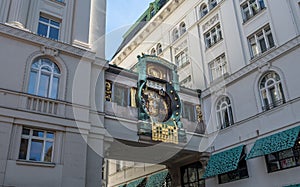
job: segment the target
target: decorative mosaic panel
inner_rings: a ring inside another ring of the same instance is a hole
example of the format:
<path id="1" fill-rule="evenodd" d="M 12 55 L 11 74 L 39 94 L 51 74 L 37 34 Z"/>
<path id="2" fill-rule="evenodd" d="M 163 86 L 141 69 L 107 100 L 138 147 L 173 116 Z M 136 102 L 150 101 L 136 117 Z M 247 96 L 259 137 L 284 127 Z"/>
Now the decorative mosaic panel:
<path id="1" fill-rule="evenodd" d="M 157 173 L 153 175 L 148 178 L 147 183 L 145 187 L 158 187 L 162 186 L 163 182 L 164 182 L 166 177 L 168 173 L 168 171 L 162 171 L 164 172 Z"/>
<path id="2" fill-rule="evenodd" d="M 300 126 L 295 128 L 294 128 L 277 133 L 261 139 L 257 140 L 252 148 L 250 152 L 245 159 L 249 159 L 253 158 L 258 157 L 276 152 L 291 148 L 293 147 L 298 136 L 300 128 Z"/>
<path id="3" fill-rule="evenodd" d="M 206 170 L 203 176 L 203 178 L 206 178 L 216 176 L 216 175 L 226 173 L 233 170 L 237 169 L 238 165 L 244 145 L 243 145 L 236 147 L 213 155 L 212 155 L 209 160 Z"/>

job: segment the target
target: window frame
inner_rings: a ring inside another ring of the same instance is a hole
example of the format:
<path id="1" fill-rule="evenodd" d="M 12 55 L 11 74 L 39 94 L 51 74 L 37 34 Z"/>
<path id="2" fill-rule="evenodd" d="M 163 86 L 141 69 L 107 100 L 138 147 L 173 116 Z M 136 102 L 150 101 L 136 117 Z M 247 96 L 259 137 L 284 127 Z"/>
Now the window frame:
<path id="1" fill-rule="evenodd" d="M 181 22 L 179 26 L 180 30 L 180 36 L 184 34 L 184 32 L 185 34 L 187 30 L 186 26 L 186 23 L 185 22 Z"/>
<path id="2" fill-rule="evenodd" d="M 129 105 L 130 103 L 130 89 L 126 86 L 121 84 L 115 83 L 113 84 L 112 95 L 112 102 L 116 103 L 118 106 L 127 107 L 131 105 Z M 122 97 L 122 101 L 118 101 L 116 98 L 116 89 L 119 88 L 126 90 L 125 92 L 121 92 L 123 93 Z"/>
<path id="3" fill-rule="evenodd" d="M 180 69 L 184 67 L 188 64 L 189 64 L 190 60 L 189 62 L 188 49 L 189 48 L 185 48 L 185 49 L 176 54 L 175 59 L 175 64 L 177 65 L 178 69 Z"/>
<path id="4" fill-rule="evenodd" d="M 211 28 L 203 34 L 204 38 L 204 42 L 205 42 L 206 49 L 208 49 L 212 47 L 218 43 L 223 40 L 222 30 L 221 27 L 220 23 L 217 23 L 216 25 Z"/>
<path id="5" fill-rule="evenodd" d="M 205 179 L 202 179 L 204 172 L 205 171 L 203 166 L 200 162 L 197 162 L 193 163 L 180 167 L 180 171 L 181 181 L 182 186 L 189 186 L 191 184 L 196 184 L 201 186 L 199 187 L 205 187 Z M 194 169 L 195 172 L 196 170 L 196 175 L 194 174 L 195 179 L 193 180 L 195 181 L 190 181 L 190 171 L 193 171 L 190 169 Z M 187 181 L 185 183 L 184 174 L 187 173 L 187 178 L 186 176 Z M 201 177 L 199 170 L 203 172 Z"/>
<path id="6" fill-rule="evenodd" d="M 227 62 L 225 53 L 223 53 L 208 64 L 210 73 L 210 78 L 211 82 L 216 80 L 221 77 L 222 77 L 227 74 L 228 74 L 228 64 Z"/>
<path id="7" fill-rule="evenodd" d="M 156 47 L 157 55 L 161 54 L 163 50 L 162 51 L 162 47 L 161 43 L 158 43 Z"/>
<path id="8" fill-rule="evenodd" d="M 37 30 L 37 34 L 44 37 L 54 40 L 60 40 L 61 24 L 62 24 L 60 19 L 52 17 L 44 14 L 42 12 L 39 16 Z M 51 37 L 51 29 L 56 29 L 57 31 L 57 35 L 54 39 L 54 37 Z M 41 33 L 40 29 L 41 27 L 42 24 L 45 27 L 47 27 L 47 29 L 46 33 Z M 62 2 L 56 1 L 60 3 Z M 42 20 L 43 18 L 44 20 L 44 21 Z M 46 19 L 47 21 L 47 22 L 45 21 Z M 55 23 L 57 24 L 54 24 Z"/>
<path id="9" fill-rule="evenodd" d="M 271 173 L 287 169 L 295 168 L 300 166 L 300 138 L 299 133 L 295 144 L 292 148 L 280 151 L 266 155 L 265 156 L 265 160 L 268 173 Z M 268 159 L 271 158 L 268 156 L 273 155 L 274 157 L 274 159 L 272 160 Z M 275 166 L 270 164 L 276 164 L 277 168 L 272 168 Z M 287 151 L 290 151 L 289 156 L 287 152 Z M 286 164 L 285 165 L 285 166 L 282 165 Z"/>
<path id="10" fill-rule="evenodd" d="M 174 30 L 173 28 L 172 35 L 173 42 L 179 39 L 179 31 L 176 27 Z"/>
<path id="11" fill-rule="evenodd" d="M 217 0 L 209 0 L 208 2 L 209 6 L 209 10 L 211 10 L 215 8 L 218 4 Z"/>
<path id="12" fill-rule="evenodd" d="M 264 9 L 266 8 L 265 4 L 263 0 L 248 0 L 244 2 L 240 5 L 243 20 L 244 24 L 246 22 L 255 16 Z M 256 8 L 253 7 L 257 6 L 256 7 Z M 247 12 L 249 13 L 246 13 Z"/>
<path id="13" fill-rule="evenodd" d="M 18 159 L 21 160 L 33 162 L 49 163 L 53 163 L 54 161 L 54 154 L 55 144 L 56 134 L 54 131 L 50 130 L 35 129 L 35 128 L 22 127 L 22 131 L 21 134 L 19 152 Z M 32 145 L 33 140 L 42 141 L 42 151 L 40 157 L 41 157 L 40 160 L 33 160 L 31 159 Z M 45 151 L 46 143 L 48 142 L 52 143 L 51 154 L 51 156 L 50 161 L 45 161 Z M 27 146 L 26 151 L 25 158 L 21 158 L 22 140 L 24 140 L 22 139 L 27 140 Z M 43 137 L 35 136 L 34 134 L 35 130 L 37 132 L 41 132 L 43 133 Z M 50 133 L 53 135 L 53 138 L 50 137 L 50 138 L 46 136 Z M 24 130 L 29 130 L 29 134 L 24 134 Z"/>
<path id="14" fill-rule="evenodd" d="M 182 116 L 183 118 L 188 120 L 189 121 L 195 122 L 196 120 L 196 106 L 191 103 L 186 102 L 182 102 Z"/>
<path id="15" fill-rule="evenodd" d="M 261 102 L 263 112 L 264 111 L 266 111 L 276 107 L 284 103 L 285 103 L 285 96 L 283 88 L 282 81 L 280 76 L 277 72 L 273 71 L 269 71 L 265 73 L 264 73 L 259 80 L 258 86 Z M 273 87 L 275 92 L 272 93 L 271 89 L 273 89 Z M 278 98 L 273 98 L 277 96 L 278 94 Z"/>
<path id="16" fill-rule="evenodd" d="M 46 57 L 38 57 L 31 63 L 28 82 L 27 93 L 35 95 L 42 97 L 53 99 L 57 99 L 58 98 L 61 81 L 62 74 L 60 69 L 61 69 L 57 64 L 50 59 Z M 40 93 L 43 86 L 42 79 L 42 77 L 47 78 L 48 78 L 46 82 L 44 84 L 47 82 L 44 94 Z M 54 94 L 53 91 L 55 88 L 56 92 Z"/>
<path id="17" fill-rule="evenodd" d="M 199 9 L 200 17 L 201 18 L 208 14 L 209 10 L 208 9 L 208 5 L 205 3 L 203 3 L 200 7 Z"/>
<path id="18" fill-rule="evenodd" d="M 276 46 L 274 38 L 272 33 L 271 28 L 269 24 L 266 25 L 258 30 L 254 33 L 247 37 L 248 45 L 250 53 L 251 58 L 254 58 L 258 56 L 275 47 Z"/>
<path id="19" fill-rule="evenodd" d="M 218 127 L 221 129 L 225 129 L 233 125 L 234 123 L 234 116 L 233 112 L 232 103 L 229 97 L 227 96 L 223 96 L 217 100 L 216 105 L 216 109 L 215 107 L 216 112 L 216 116 Z"/>

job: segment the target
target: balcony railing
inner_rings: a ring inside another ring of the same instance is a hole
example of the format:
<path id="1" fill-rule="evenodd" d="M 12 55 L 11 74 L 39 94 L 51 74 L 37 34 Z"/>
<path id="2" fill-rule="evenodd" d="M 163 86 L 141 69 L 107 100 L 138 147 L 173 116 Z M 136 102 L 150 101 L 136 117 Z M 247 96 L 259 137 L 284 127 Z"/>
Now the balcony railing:
<path id="1" fill-rule="evenodd" d="M 58 110 L 59 102 L 54 100 L 46 99 L 48 98 L 43 98 L 35 96 L 27 95 L 26 109 L 39 112 L 51 114 L 57 115 L 58 114 Z"/>
<path id="2" fill-rule="evenodd" d="M 282 99 L 280 100 L 274 101 L 274 102 L 263 106 L 262 109 L 264 111 L 266 111 L 276 107 L 286 102 L 284 101 L 286 100 Z"/>

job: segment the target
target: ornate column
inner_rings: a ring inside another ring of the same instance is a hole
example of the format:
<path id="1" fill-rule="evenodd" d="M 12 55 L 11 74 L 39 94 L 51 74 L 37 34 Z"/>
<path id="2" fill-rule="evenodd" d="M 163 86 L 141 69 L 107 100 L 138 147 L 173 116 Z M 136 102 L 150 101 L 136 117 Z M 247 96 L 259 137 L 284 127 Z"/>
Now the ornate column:
<path id="1" fill-rule="evenodd" d="M 11 3 L 10 9 L 8 17 L 8 23 L 9 23 L 14 26 L 21 28 L 26 28 L 27 19 L 28 15 L 29 6 L 30 2 L 30 0 L 12 0 Z"/>

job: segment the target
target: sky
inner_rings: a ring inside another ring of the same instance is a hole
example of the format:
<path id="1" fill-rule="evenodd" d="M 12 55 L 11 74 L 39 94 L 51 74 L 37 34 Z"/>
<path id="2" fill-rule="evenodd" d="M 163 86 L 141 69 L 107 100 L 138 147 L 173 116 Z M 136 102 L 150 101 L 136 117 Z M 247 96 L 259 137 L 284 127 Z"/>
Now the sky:
<path id="1" fill-rule="evenodd" d="M 108 0 L 107 3 L 106 26 L 106 60 L 110 60 L 114 53 L 117 49 L 122 41 L 122 35 L 129 29 L 131 25 L 135 23 L 137 19 L 141 16 L 148 7 L 150 3 L 155 0 Z"/>

